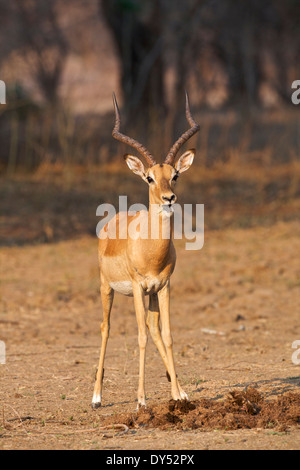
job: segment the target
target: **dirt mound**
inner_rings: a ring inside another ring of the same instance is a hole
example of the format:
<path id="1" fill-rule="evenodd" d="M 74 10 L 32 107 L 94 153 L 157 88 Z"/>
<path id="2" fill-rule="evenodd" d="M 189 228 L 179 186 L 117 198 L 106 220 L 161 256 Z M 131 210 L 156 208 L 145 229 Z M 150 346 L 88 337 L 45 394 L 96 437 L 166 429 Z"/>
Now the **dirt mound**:
<path id="1" fill-rule="evenodd" d="M 275 428 L 280 431 L 286 431 L 288 426 L 300 424 L 300 393 L 289 393 L 272 400 L 268 401 L 255 389 L 249 387 L 246 391 L 231 391 L 226 399 L 217 401 L 202 399 L 191 402 L 184 401 L 178 403 L 174 401 L 148 407 L 140 410 L 134 414 L 127 413 L 116 415 L 106 420 L 105 424 L 123 423 L 132 428 L 143 426 L 164 429 L 176 428 L 186 430 L 204 429 L 202 430 L 215 429 L 232 430 L 244 428 Z"/>

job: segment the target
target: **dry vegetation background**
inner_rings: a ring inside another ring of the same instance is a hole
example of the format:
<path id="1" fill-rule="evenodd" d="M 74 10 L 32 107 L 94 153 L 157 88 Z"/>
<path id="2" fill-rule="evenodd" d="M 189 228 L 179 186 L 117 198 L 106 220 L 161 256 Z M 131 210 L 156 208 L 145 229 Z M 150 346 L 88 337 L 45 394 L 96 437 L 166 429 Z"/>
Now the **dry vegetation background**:
<path id="1" fill-rule="evenodd" d="M 291 363 L 291 343 L 299 338 L 300 238 L 300 108 L 291 104 L 291 83 L 299 78 L 300 22 L 298 1 L 256 0 L 249 2 L 194 0 L 167 0 L 55 1 L 15 0 L 9 4 L 0 0 L 0 78 L 7 84 L 7 104 L 0 107 L 0 337 L 7 345 L 7 365 L 0 367 L 0 448 L 104 448 L 108 449 L 177 448 L 299 448 L 299 367 Z M 123 128 L 148 146 L 158 159 L 163 158 L 171 143 L 187 126 L 184 115 L 184 87 L 189 90 L 192 111 L 202 130 L 188 145 L 198 150 L 194 165 L 178 182 L 177 191 L 180 203 L 205 203 L 205 244 L 200 253 L 187 253 L 178 242 L 178 261 L 172 291 L 172 322 L 178 373 L 197 410 L 169 410 L 169 389 L 160 360 L 150 340 L 146 374 L 149 409 L 147 416 L 134 416 L 138 366 L 136 329 L 132 301 L 118 296 L 114 305 L 111 339 L 107 356 L 104 407 L 96 412 L 89 410 L 100 343 L 100 303 L 97 262 L 96 207 L 104 201 L 118 206 L 118 195 L 128 195 L 128 203 L 147 203 L 147 187 L 124 166 L 122 155 L 129 150 L 110 138 L 114 120 L 111 96 L 114 89 L 122 106 Z M 228 395 L 229 391 L 244 392 L 249 385 L 264 398 Z M 104 432 L 100 427 L 118 422 L 130 426 L 125 435 L 122 428 Z M 272 416 L 267 409 L 270 399 L 275 412 Z M 219 419 L 210 420 L 210 406 Z"/>

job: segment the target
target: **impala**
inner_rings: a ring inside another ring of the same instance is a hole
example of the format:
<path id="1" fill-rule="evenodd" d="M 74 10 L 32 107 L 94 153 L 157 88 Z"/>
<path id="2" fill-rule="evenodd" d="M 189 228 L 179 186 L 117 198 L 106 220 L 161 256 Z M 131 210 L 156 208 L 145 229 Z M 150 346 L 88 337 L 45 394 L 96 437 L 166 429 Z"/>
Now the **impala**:
<path id="1" fill-rule="evenodd" d="M 172 225 L 169 220 L 173 217 L 172 205 L 177 201 L 174 192 L 175 183 L 181 173 L 189 169 L 194 159 L 195 150 L 188 150 L 175 162 L 175 158 L 181 146 L 199 130 L 199 125 L 193 120 L 190 110 L 188 97 L 186 93 L 186 117 L 191 127 L 178 139 L 170 150 L 163 164 L 157 164 L 153 157 L 143 145 L 120 132 L 120 114 L 115 95 L 113 97 L 115 112 L 115 124 L 112 134 L 114 138 L 135 148 L 145 159 L 149 168 L 145 168 L 141 160 L 135 156 L 125 155 L 125 160 L 129 168 L 149 185 L 149 210 L 140 212 L 134 215 L 123 213 L 116 214 L 114 222 L 118 230 L 122 217 L 126 216 L 130 222 L 139 216 L 141 224 L 148 223 L 149 237 L 109 237 L 109 224 L 103 228 L 99 236 L 99 256 L 103 318 L 101 326 L 102 343 L 92 403 L 93 409 L 101 406 L 105 356 L 110 327 L 110 315 L 115 291 L 128 296 L 133 296 L 138 328 L 138 339 L 140 356 L 139 363 L 138 408 L 146 405 L 144 384 L 145 368 L 145 355 L 147 340 L 147 327 L 161 356 L 167 372 L 167 377 L 171 384 L 171 392 L 173 400 L 188 400 L 188 396 L 181 387 L 178 381 L 174 363 L 170 325 L 170 279 L 175 266 L 176 254 L 172 239 Z M 157 220 L 159 236 L 155 239 L 150 237 L 152 220 Z M 145 296 L 149 296 L 148 312 L 146 317 Z M 169 230 L 169 237 L 162 236 L 164 230 Z M 156 210 L 156 218 L 151 217 Z"/>

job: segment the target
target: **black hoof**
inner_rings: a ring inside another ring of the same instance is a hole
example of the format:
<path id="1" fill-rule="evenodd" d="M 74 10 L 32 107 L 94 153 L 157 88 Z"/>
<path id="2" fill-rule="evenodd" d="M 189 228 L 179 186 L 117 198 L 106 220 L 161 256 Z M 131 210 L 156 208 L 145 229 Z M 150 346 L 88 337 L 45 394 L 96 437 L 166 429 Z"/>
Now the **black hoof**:
<path id="1" fill-rule="evenodd" d="M 92 403 L 92 409 L 96 410 L 97 409 L 101 407 L 101 403 Z"/>

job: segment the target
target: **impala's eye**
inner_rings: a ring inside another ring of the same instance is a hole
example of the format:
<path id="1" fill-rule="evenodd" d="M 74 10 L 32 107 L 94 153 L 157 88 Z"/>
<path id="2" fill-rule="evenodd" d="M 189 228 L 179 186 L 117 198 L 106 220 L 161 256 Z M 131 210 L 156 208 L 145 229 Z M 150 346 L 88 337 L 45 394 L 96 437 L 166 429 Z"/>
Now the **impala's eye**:
<path id="1" fill-rule="evenodd" d="M 146 178 L 149 184 L 154 182 L 154 180 L 149 176 Z"/>
<path id="2" fill-rule="evenodd" d="M 173 182 L 177 181 L 179 175 L 176 173 L 172 179 Z"/>

